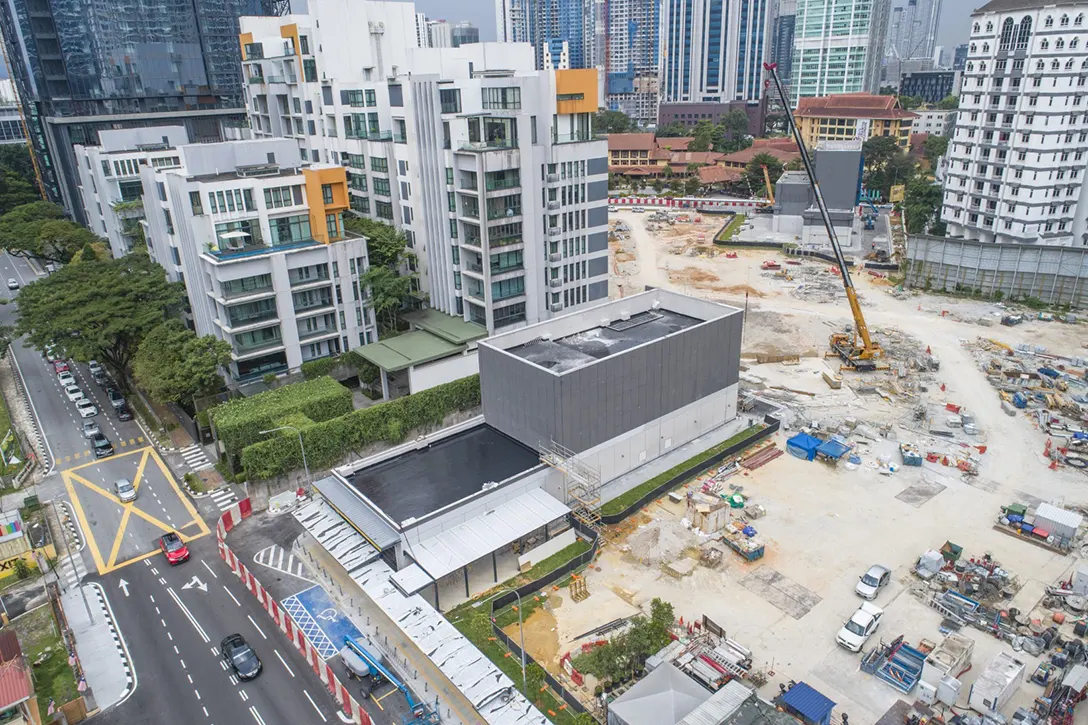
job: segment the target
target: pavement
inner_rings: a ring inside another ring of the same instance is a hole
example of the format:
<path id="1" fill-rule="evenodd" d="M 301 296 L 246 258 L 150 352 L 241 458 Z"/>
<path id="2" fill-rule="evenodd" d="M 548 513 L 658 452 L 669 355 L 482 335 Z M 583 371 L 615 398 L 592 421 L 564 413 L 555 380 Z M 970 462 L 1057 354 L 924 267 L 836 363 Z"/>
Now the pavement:
<path id="1" fill-rule="evenodd" d="M 117 629 L 115 620 L 100 586 L 96 584 L 87 584 L 66 591 L 61 598 L 63 608 L 76 642 L 76 648 L 89 686 L 99 708 L 107 707 L 120 701 L 132 691 L 136 684 L 135 678 L 129 666 L 125 642 Z"/>

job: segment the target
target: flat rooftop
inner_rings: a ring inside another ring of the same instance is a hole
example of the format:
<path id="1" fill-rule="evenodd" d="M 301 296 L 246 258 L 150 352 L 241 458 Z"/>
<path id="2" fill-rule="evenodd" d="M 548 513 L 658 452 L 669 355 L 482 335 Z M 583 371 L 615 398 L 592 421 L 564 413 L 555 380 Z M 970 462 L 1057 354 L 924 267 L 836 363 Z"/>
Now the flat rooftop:
<path id="1" fill-rule="evenodd" d="M 419 518 L 482 490 L 485 483 L 502 481 L 538 465 L 539 457 L 537 452 L 487 425 L 483 424 L 450 436 L 419 450 L 408 452 L 359 471 L 347 478 L 353 487 L 372 502 L 394 521 L 400 523 L 408 519 Z"/>
<path id="2" fill-rule="evenodd" d="M 626 319 L 617 319 L 606 325 L 602 325 L 558 339 L 547 339 L 541 338 L 507 349 L 512 354 L 556 372 L 570 370 L 661 338 L 700 323 L 700 319 L 660 307 L 631 315 Z"/>

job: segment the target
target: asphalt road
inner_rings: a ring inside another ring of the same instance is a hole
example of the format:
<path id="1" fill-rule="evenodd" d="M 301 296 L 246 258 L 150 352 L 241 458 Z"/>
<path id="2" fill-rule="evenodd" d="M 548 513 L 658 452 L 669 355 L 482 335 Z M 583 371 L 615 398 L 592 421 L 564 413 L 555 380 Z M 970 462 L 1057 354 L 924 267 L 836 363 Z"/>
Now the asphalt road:
<path id="1" fill-rule="evenodd" d="M 120 725 L 184 722 L 188 725 L 254 723 L 258 725 L 318 725 L 339 720 L 337 706 L 317 677 L 252 596 L 219 558 L 214 537 L 214 513 L 205 519 L 178 485 L 160 455 L 149 445 L 135 421 L 119 422 L 103 391 L 92 382 L 85 365 L 72 365 L 79 385 L 100 409 L 94 420 L 114 445 L 115 455 L 97 460 L 81 431 L 82 420 L 57 382 L 51 365 L 36 351 L 16 342 L 11 347 L 44 434 L 49 464 L 37 491 L 43 499 L 58 497 L 72 502 L 88 545 L 82 552 L 90 577 L 103 585 L 132 658 L 138 686 L 127 699 L 95 716 L 98 722 Z M 224 669 L 217 647 L 224 636 L 241 632 L 262 659 L 265 669 L 253 682 L 241 683 Z M 169 530 L 179 531 L 193 552 L 190 561 L 172 568 L 158 551 L 157 538 Z M 0 281 L 15 278 L 23 285 L 39 278 L 25 261 L 0 253 Z M 137 486 L 137 500 L 123 505 L 114 494 L 113 482 L 126 477 Z M 0 323 L 15 324 L 14 303 L 0 306 Z"/>

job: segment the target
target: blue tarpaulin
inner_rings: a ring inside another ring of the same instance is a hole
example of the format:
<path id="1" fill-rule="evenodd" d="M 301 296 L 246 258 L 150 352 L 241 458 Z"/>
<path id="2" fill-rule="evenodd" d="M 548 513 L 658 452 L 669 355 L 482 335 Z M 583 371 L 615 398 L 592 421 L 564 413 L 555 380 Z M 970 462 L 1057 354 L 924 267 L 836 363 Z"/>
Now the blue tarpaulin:
<path id="1" fill-rule="evenodd" d="M 780 697 L 781 704 L 804 722 L 813 725 L 829 725 L 831 713 L 836 704 L 825 696 L 804 682 L 798 682 Z"/>
<path id="2" fill-rule="evenodd" d="M 849 446 L 841 441 L 832 438 L 819 445 L 817 449 L 817 454 L 838 460 L 850 450 Z"/>
<path id="3" fill-rule="evenodd" d="M 805 433 L 799 433 L 787 440 L 786 450 L 792 455 L 798 458 L 811 461 L 815 458 L 817 448 L 821 445 L 821 440 L 809 435 Z"/>

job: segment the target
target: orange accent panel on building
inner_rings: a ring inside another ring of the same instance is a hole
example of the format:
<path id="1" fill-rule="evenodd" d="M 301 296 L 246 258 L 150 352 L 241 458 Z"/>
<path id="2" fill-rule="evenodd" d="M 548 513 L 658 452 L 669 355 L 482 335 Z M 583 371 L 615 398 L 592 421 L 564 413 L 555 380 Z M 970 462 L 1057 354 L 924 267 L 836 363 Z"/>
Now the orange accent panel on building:
<path id="1" fill-rule="evenodd" d="M 245 46 L 253 42 L 253 33 L 243 33 L 239 35 L 241 55 L 243 61 L 247 60 Z"/>
<path id="2" fill-rule="evenodd" d="M 311 234 L 315 240 L 326 244 L 344 237 L 345 230 L 341 228 L 336 239 L 329 239 L 325 217 L 329 214 L 340 214 L 349 208 L 349 202 L 346 170 L 341 166 L 320 168 L 303 168 L 302 172 L 305 182 L 305 189 L 309 212 Z M 332 187 L 332 203 L 325 204 L 322 187 L 326 184 Z"/>
<path id="3" fill-rule="evenodd" d="M 555 70 L 556 81 L 557 109 L 557 114 L 596 113 L 598 109 L 598 73 L 596 69 Z M 576 96 L 580 93 L 582 97 L 571 100 L 557 100 L 565 96 Z"/>
<path id="4" fill-rule="evenodd" d="M 297 24 L 291 23 L 280 27 L 280 36 L 283 38 L 292 38 L 296 56 L 300 56 L 301 52 L 299 38 L 298 28 Z"/>

